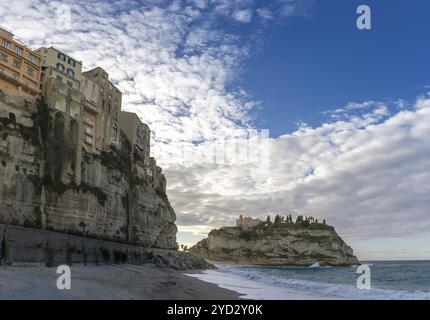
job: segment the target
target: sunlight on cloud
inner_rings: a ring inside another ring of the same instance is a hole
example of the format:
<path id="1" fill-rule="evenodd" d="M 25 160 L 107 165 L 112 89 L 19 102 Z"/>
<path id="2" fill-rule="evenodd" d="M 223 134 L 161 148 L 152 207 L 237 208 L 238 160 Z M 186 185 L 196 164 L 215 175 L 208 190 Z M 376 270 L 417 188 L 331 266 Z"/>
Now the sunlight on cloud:
<path id="1" fill-rule="evenodd" d="M 98 66 L 104 67 L 123 92 L 124 109 L 136 112 L 152 129 L 152 152 L 167 175 L 169 197 L 178 217 L 179 230 L 200 236 L 211 228 L 233 223 L 238 214 L 263 217 L 269 213 L 291 212 L 327 218 L 345 238 L 363 239 L 376 236 L 398 236 L 429 230 L 430 190 L 430 98 L 420 98 L 412 109 L 413 102 L 398 101 L 396 111 L 382 102 L 351 103 L 327 113 L 331 120 L 316 127 L 303 124 L 294 132 L 275 138 L 264 137 L 262 144 L 253 144 L 250 150 L 257 155 L 237 160 L 237 145 L 251 143 L 248 134 L 253 127 L 251 112 L 260 105 L 239 88 L 230 89 L 229 85 L 235 80 L 252 49 L 244 37 L 224 30 L 217 21 L 220 16 L 237 26 L 238 22 L 263 21 L 259 27 L 263 28 L 268 21 L 279 19 L 280 12 L 287 16 L 308 14 L 307 1 L 279 1 L 278 5 L 255 9 L 252 1 L 141 1 L 125 0 L 117 2 L 72 0 L 60 2 L 70 7 L 71 17 L 70 29 L 59 23 L 59 12 L 56 3 L 39 0 L 5 1 L 0 2 L 1 24 L 28 40 L 33 47 L 52 44 L 82 60 L 86 69 Z"/>

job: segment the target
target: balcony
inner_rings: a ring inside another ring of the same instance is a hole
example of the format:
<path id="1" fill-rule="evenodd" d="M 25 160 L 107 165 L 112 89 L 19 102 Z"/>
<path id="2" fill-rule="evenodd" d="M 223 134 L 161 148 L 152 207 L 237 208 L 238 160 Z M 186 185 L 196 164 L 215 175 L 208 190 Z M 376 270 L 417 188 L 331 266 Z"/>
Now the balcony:
<path id="1" fill-rule="evenodd" d="M 93 113 L 98 114 L 99 112 L 97 108 L 96 109 L 96 105 L 93 104 L 88 102 L 89 101 L 85 99 L 85 101 L 84 105 L 85 109 Z"/>
<path id="2" fill-rule="evenodd" d="M 91 119 L 87 117 L 84 117 L 83 119 L 84 123 L 90 126 L 94 127 L 95 125 L 95 124 L 94 120 Z"/>
<path id="3" fill-rule="evenodd" d="M 69 98 L 73 101 L 80 104 L 82 100 L 82 94 L 78 89 L 67 86 L 63 81 L 57 79 L 53 79 L 53 86 L 52 84 L 53 89 L 57 95 L 61 95 L 65 96 Z"/>
<path id="4" fill-rule="evenodd" d="M 8 70 L 4 69 L 0 69 L 0 76 L 4 79 L 14 84 L 15 85 L 19 85 L 21 81 L 20 80 L 19 75 Z"/>
<path id="5" fill-rule="evenodd" d="M 20 86 L 34 94 L 40 93 L 37 84 L 32 83 L 29 81 L 25 79 L 21 79 L 18 73 L 15 73 L 10 71 L 3 68 L 1 68 L 0 71 L 0 77 L 17 86 Z"/>

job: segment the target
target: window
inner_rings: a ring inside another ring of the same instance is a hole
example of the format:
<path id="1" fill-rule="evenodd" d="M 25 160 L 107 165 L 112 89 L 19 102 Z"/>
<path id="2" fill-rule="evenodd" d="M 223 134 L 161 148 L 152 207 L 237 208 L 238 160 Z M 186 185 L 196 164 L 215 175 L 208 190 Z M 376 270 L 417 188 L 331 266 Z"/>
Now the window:
<path id="1" fill-rule="evenodd" d="M 15 73 L 12 75 L 12 79 L 15 80 L 19 80 L 19 75 Z"/>
<path id="2" fill-rule="evenodd" d="M 16 47 L 15 50 L 16 54 L 20 56 L 22 56 L 22 49 L 18 47 Z"/>
<path id="3" fill-rule="evenodd" d="M 84 140 L 86 144 L 92 145 L 93 139 L 91 137 L 87 136 L 86 135 Z"/>
<path id="4" fill-rule="evenodd" d="M 64 72 L 65 68 L 64 65 L 60 64 L 62 63 L 57 63 L 57 69 L 63 72 Z"/>
<path id="5" fill-rule="evenodd" d="M 76 66 L 76 62 L 71 58 L 68 58 L 68 62 L 71 66 L 75 67 Z"/>
<path id="6" fill-rule="evenodd" d="M 2 52 L 0 59 L 1 60 L 5 62 L 9 61 L 8 60 L 8 55 L 3 53 Z"/>
<path id="7" fill-rule="evenodd" d="M 73 83 L 69 81 L 67 81 L 67 86 L 71 88 L 73 88 Z"/>
<path id="8" fill-rule="evenodd" d="M 86 134 L 92 136 L 93 134 L 93 130 L 91 128 L 87 127 L 85 131 Z"/>
<path id="9" fill-rule="evenodd" d="M 0 74 L 3 74 L 4 73 L 4 69 L 2 68 L 0 68 Z"/>
<path id="10" fill-rule="evenodd" d="M 117 131 L 117 126 L 115 123 L 113 126 L 113 138 L 117 138 L 117 133 L 118 129 Z"/>
<path id="11" fill-rule="evenodd" d="M 9 45 L 9 42 L 5 40 L 3 40 L 2 47 L 6 49 L 8 49 Z"/>
<path id="12" fill-rule="evenodd" d="M 34 65 L 36 62 L 36 58 L 32 55 L 30 55 L 30 60 Z"/>
<path id="13" fill-rule="evenodd" d="M 63 61 L 66 61 L 66 58 L 64 54 L 60 52 L 59 52 L 57 56 L 57 58 Z"/>
<path id="14" fill-rule="evenodd" d="M 68 76 L 72 77 L 73 78 L 75 74 L 73 70 L 71 69 L 67 69 L 67 72 Z"/>
<path id="15" fill-rule="evenodd" d="M 20 61 L 19 61 L 15 59 L 13 61 L 13 65 L 15 68 L 20 69 L 21 65 Z"/>
<path id="16" fill-rule="evenodd" d="M 30 67 L 27 68 L 27 73 L 29 76 L 33 76 L 34 74 L 34 69 Z"/>

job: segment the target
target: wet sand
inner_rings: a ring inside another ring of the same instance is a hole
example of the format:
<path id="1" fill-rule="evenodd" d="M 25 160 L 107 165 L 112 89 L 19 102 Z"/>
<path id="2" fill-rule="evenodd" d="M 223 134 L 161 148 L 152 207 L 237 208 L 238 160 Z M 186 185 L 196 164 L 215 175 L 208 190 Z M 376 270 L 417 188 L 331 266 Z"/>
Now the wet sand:
<path id="1" fill-rule="evenodd" d="M 23 299 L 62 300 L 67 299 L 130 300 L 175 300 L 179 299 L 190 300 L 201 300 L 208 299 L 212 300 L 233 299 L 240 299 L 237 292 L 221 288 L 218 285 L 202 281 L 194 277 L 187 276 L 183 273 L 191 273 L 161 268 L 151 265 L 138 266 L 134 265 L 109 265 L 93 266 L 71 265 L 71 290 L 58 290 L 56 283 L 59 276 L 56 268 L 48 268 L 38 265 L 23 265 L 21 266 L 0 266 L 0 299 L 5 300 Z"/>

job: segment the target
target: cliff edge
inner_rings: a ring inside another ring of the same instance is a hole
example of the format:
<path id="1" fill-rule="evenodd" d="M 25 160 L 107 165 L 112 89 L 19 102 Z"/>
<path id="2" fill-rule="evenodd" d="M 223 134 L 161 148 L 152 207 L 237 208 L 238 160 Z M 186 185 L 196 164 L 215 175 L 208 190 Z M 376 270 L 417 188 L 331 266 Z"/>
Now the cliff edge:
<path id="1" fill-rule="evenodd" d="M 309 266 L 316 263 L 332 266 L 351 266 L 359 263 L 357 258 L 353 254 L 353 250 L 339 237 L 334 228 L 323 223 L 311 223 L 304 221 L 294 223 L 290 221 L 281 221 L 274 223 L 262 222 L 257 225 L 247 228 L 237 227 L 224 227 L 210 232 L 207 238 L 202 240 L 189 249 L 189 251 L 209 260 L 261 265 L 280 265 Z"/>

